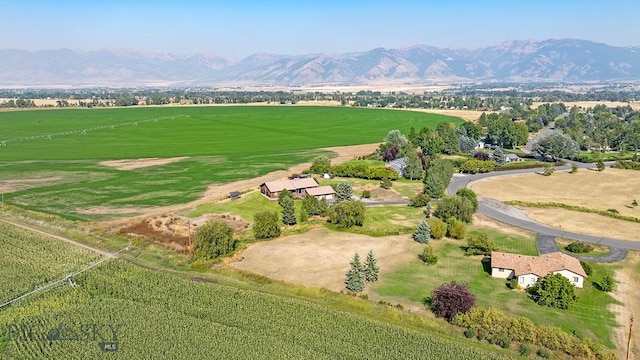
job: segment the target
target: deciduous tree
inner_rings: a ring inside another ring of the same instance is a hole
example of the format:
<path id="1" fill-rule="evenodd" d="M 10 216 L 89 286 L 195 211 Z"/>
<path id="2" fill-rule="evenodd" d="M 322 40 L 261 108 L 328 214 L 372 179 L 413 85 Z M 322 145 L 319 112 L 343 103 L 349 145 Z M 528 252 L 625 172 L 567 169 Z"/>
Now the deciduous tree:
<path id="1" fill-rule="evenodd" d="M 547 133 L 536 140 L 532 147 L 532 150 L 542 155 L 547 156 L 554 160 L 566 158 L 573 158 L 577 156 L 580 151 L 578 143 L 566 134 L 559 130 L 555 130 Z"/>
<path id="2" fill-rule="evenodd" d="M 254 221 L 253 228 L 256 239 L 268 239 L 280 236 L 280 229 L 278 215 L 276 211 L 268 210 L 262 210 L 264 211 L 257 212 L 254 216 Z"/>
<path id="3" fill-rule="evenodd" d="M 530 290 L 530 294 L 534 301 L 540 305 L 563 309 L 568 309 L 571 304 L 576 301 L 577 297 L 575 293 L 575 286 L 566 278 L 560 274 L 551 274 L 539 279 L 536 283 Z"/>
<path id="4" fill-rule="evenodd" d="M 199 228 L 196 233 L 194 239 L 196 252 L 207 258 L 213 258 L 230 253 L 237 247 L 237 240 L 233 240 L 233 228 L 228 224 L 222 221 L 213 220 L 206 223 Z"/>
<path id="5" fill-rule="evenodd" d="M 423 181 L 424 185 L 424 192 L 432 198 L 439 198 L 443 196 L 453 174 L 453 166 L 449 160 L 443 159 L 435 159 L 427 170 L 426 175 Z"/>
<path id="6" fill-rule="evenodd" d="M 468 286 L 453 281 L 441 285 L 433 291 L 431 301 L 431 307 L 436 316 L 445 318 L 449 322 L 458 314 L 463 314 L 468 312 L 475 306 L 476 300 L 475 295 L 470 291 Z"/>

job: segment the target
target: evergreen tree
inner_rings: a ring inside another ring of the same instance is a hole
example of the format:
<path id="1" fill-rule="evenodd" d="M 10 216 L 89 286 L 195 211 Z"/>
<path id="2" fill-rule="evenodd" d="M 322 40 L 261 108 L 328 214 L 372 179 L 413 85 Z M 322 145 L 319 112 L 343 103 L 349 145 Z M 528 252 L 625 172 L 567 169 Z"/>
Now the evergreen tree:
<path id="1" fill-rule="evenodd" d="M 415 231 L 412 236 L 414 240 L 420 243 L 426 244 L 429 240 L 431 235 L 430 227 L 428 223 L 424 220 L 422 220 L 417 227 Z"/>
<path id="2" fill-rule="evenodd" d="M 291 192 L 285 189 L 284 189 L 279 193 L 278 198 L 278 204 L 282 207 L 284 207 L 283 202 L 285 198 L 289 198 L 289 199 L 293 200 L 293 194 L 291 194 Z"/>
<path id="3" fill-rule="evenodd" d="M 289 197 L 285 197 L 282 202 L 282 208 L 283 206 L 282 215 L 282 220 L 285 225 L 295 225 L 297 221 L 296 222 L 295 211 L 295 206 L 294 201 L 293 199 Z"/>
<path id="4" fill-rule="evenodd" d="M 346 182 L 341 182 L 337 184 L 335 189 L 336 193 L 336 202 L 346 201 L 347 200 L 351 200 L 352 194 L 353 196 L 353 191 L 351 186 L 352 185 Z"/>
<path id="5" fill-rule="evenodd" d="M 365 286 L 365 276 L 363 266 L 359 254 L 355 253 L 350 264 L 351 266 L 350 270 L 346 273 L 346 279 L 345 283 L 348 290 L 356 292 L 359 292 L 363 290 Z"/>
<path id="6" fill-rule="evenodd" d="M 372 250 L 368 252 L 367 258 L 365 264 L 365 270 L 364 268 L 365 276 L 365 280 L 369 282 L 376 282 L 379 278 L 379 274 L 380 270 L 378 264 L 377 266 L 377 261 Z"/>
<path id="7" fill-rule="evenodd" d="M 493 159 L 496 163 L 496 165 L 504 165 L 505 163 L 504 152 L 502 148 L 500 147 L 499 147 L 494 150 L 492 155 Z"/>

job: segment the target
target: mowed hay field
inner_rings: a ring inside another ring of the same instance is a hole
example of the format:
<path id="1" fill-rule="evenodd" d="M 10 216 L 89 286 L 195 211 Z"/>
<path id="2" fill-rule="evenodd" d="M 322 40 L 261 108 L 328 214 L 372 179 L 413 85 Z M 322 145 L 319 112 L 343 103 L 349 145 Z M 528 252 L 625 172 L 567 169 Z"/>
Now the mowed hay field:
<path id="1" fill-rule="evenodd" d="M 0 180 L 22 184 L 16 191 L 5 195 L 5 203 L 81 219 L 99 219 L 112 216 L 136 215 L 135 209 L 186 203 L 200 198 L 210 184 L 218 184 L 251 178 L 306 162 L 323 152 L 320 148 L 381 142 L 390 129 L 398 129 L 406 133 L 412 126 L 418 129 L 424 126 L 434 128 L 440 122 L 461 123 L 462 119 L 435 114 L 377 109 L 326 107 L 290 107 L 227 106 L 223 107 L 167 107 L 145 108 L 38 110 L 0 113 L 0 125 L 3 129 L 0 140 Z M 133 160 L 153 158 L 152 165 L 121 170 L 100 162 L 111 160 Z M 111 214 L 101 215 L 92 210 L 98 206 L 102 209 L 114 208 Z M 157 160 L 168 158 L 174 161 L 163 163 Z M 124 213 L 117 208 L 132 209 Z"/>
<path id="2" fill-rule="evenodd" d="M 550 176 L 543 176 L 534 174 L 518 175 L 488 179 L 472 183 L 470 187 L 480 196 L 497 199 L 503 201 L 517 200 L 531 202 L 552 202 L 600 210 L 616 209 L 622 215 L 640 218 L 640 207 L 631 207 L 633 199 L 640 199 L 640 175 L 637 171 L 608 168 L 601 172 L 580 169 L 577 173 L 557 172 Z M 640 223 L 615 219 L 595 214 L 552 208 L 527 208 L 528 215 L 535 220 L 565 230 L 591 234 L 597 236 L 615 237 L 631 240 L 640 240 Z"/>

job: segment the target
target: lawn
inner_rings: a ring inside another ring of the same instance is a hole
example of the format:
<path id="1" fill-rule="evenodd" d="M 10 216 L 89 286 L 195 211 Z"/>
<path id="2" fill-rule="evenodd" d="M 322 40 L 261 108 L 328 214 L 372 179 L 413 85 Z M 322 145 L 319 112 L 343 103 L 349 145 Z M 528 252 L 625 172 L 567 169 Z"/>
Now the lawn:
<path id="1" fill-rule="evenodd" d="M 522 291 L 514 291 L 507 288 L 504 280 L 492 278 L 482 263 L 483 256 L 465 256 L 461 248 L 466 242 L 455 240 L 436 240 L 431 242 L 439 258 L 438 263 L 428 267 L 417 258 L 384 278 L 371 290 L 383 299 L 394 303 L 399 302 L 409 306 L 423 302 L 437 286 L 445 282 L 454 280 L 468 284 L 477 299 L 478 306 L 482 308 L 494 307 L 508 314 L 527 317 L 537 324 L 541 324 L 558 326 L 568 332 L 573 332 L 580 337 L 587 336 L 609 347 L 613 347 L 611 335 L 612 328 L 617 326 L 614 315 L 607 309 L 607 305 L 616 302 L 610 295 L 596 289 L 592 282 L 597 280 L 604 274 L 611 274 L 613 265 L 596 265 L 594 275 L 587 280 L 584 289 L 576 289 L 580 300 L 569 310 L 559 310 L 537 305 Z M 504 239 L 498 240 L 493 232 L 489 232 L 489 236 L 498 246 L 498 251 L 530 253 L 535 246 L 535 240 L 529 239 L 525 242 L 520 241 L 511 245 Z"/>
<path id="2" fill-rule="evenodd" d="M 460 123 L 460 119 L 434 114 L 416 112 L 345 108 L 302 107 L 164 107 L 159 108 L 103 109 L 67 109 L 51 111 L 0 112 L 0 125 L 3 129 L 0 150 L 0 172 L 7 183 L 38 179 L 12 192 L 5 188 L 5 202 L 27 208 L 61 215 L 75 219 L 98 219 L 93 208 L 143 208 L 183 203 L 198 199 L 211 183 L 225 183 L 259 176 L 277 170 L 287 169 L 293 165 L 309 161 L 322 152 L 319 148 L 380 142 L 391 128 L 406 131 L 411 127 L 434 127 L 441 121 Z M 131 170 L 118 170 L 98 163 L 103 160 L 187 157 L 176 162 Z M 132 209 L 116 216 L 133 215 L 137 210 Z"/>

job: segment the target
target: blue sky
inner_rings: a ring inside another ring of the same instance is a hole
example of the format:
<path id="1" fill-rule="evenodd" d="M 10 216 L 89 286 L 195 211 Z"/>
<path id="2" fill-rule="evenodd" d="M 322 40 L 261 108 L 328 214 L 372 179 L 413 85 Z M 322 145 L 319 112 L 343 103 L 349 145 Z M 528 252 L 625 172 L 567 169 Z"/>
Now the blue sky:
<path id="1" fill-rule="evenodd" d="M 620 46 L 640 46 L 640 5 L 637 1 L 573 0 L 546 0 L 426 1 L 402 0 L 390 1 L 330 0 L 309 2 L 297 1 L 166 1 L 162 0 L 114 1 L 66 1 L 0 0 L 0 47 L 31 50 L 66 48 L 81 50 L 95 50 L 105 48 L 121 48 L 146 51 L 186 54 L 205 52 L 234 60 L 256 53 L 290 54 L 333 53 L 369 50 L 378 47 L 399 48 L 419 43 L 441 47 L 473 48 L 497 44 L 507 40 L 562 38 L 578 38 Z"/>

